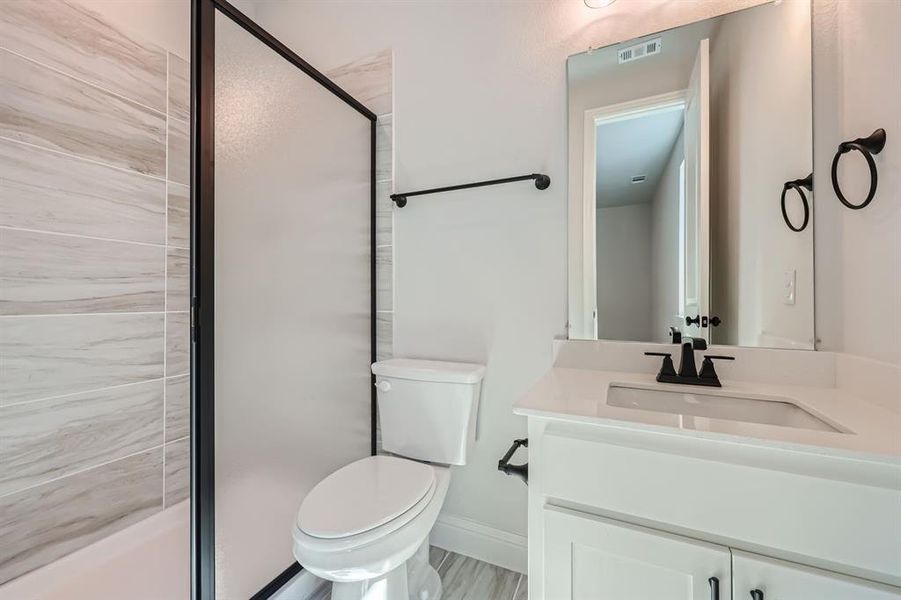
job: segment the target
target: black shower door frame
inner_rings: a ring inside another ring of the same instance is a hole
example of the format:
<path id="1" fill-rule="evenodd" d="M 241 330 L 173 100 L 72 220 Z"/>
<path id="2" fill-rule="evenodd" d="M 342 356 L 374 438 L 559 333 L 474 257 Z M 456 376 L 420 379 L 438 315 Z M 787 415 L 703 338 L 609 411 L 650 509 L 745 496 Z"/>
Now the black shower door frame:
<path id="1" fill-rule="evenodd" d="M 191 409 L 191 566 L 192 600 L 215 600 L 215 479 L 214 309 L 214 214 L 215 72 L 215 13 L 220 12 L 370 121 L 370 257 L 371 363 L 376 359 L 375 193 L 376 117 L 374 113 L 240 11 L 225 0 L 192 0 L 191 47 Z M 295 562 L 255 595 L 251 600 L 265 600 L 302 568 Z M 376 395 L 373 384 L 371 395 L 371 453 L 375 455 Z"/>

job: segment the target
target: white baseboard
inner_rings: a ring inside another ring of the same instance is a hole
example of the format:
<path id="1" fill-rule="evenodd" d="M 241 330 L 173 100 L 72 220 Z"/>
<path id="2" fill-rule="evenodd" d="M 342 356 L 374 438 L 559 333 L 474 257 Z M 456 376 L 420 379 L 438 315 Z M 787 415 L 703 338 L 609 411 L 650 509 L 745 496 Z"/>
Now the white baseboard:
<path id="1" fill-rule="evenodd" d="M 434 546 L 521 573 L 527 573 L 527 537 L 503 531 L 475 521 L 451 515 L 440 514 L 430 536 L 430 543 Z"/>

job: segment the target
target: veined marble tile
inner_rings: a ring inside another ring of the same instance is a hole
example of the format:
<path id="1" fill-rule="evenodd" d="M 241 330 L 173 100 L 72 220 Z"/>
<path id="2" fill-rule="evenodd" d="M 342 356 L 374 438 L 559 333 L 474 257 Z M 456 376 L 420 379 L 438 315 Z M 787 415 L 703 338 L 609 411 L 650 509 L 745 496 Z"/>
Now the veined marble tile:
<path id="1" fill-rule="evenodd" d="M 512 599 L 520 574 L 496 566 L 454 553 L 450 553 L 444 561 L 439 570 L 443 586 L 442 600 L 475 600 L 494 599 L 501 600 Z"/>
<path id="2" fill-rule="evenodd" d="M 376 128 L 376 181 L 387 181 L 393 179 L 393 118 L 392 114 L 386 114 L 378 117 Z"/>
<path id="3" fill-rule="evenodd" d="M 185 185 L 189 184 L 190 170 L 190 139 L 189 122 L 177 119 L 169 118 L 168 130 L 167 180 Z"/>
<path id="4" fill-rule="evenodd" d="M 168 116 L 188 121 L 190 117 L 190 64 L 185 60 L 175 54 L 169 53 L 168 57 L 169 61 L 168 66 L 169 71 L 168 84 Z"/>
<path id="5" fill-rule="evenodd" d="M 7 140 L 0 139 L 0 225 L 129 241 L 162 244 L 165 240 L 166 187 L 163 181 Z"/>
<path id="6" fill-rule="evenodd" d="M 528 577 L 525 575 L 521 575 L 520 581 L 515 595 L 513 600 L 528 600 Z"/>
<path id="7" fill-rule="evenodd" d="M 27 317 L 0 317 L 0 404 L 8 404 L 98 389 L 163 377 L 163 314 L 158 314 L 92 315 Z"/>
<path id="8" fill-rule="evenodd" d="M 4 582 L 39 567 L 150 516 L 162 509 L 163 475 L 163 448 L 158 448 L 0 498 L 0 582 Z"/>
<path id="9" fill-rule="evenodd" d="M 167 443 L 188 436 L 190 432 L 190 379 L 189 375 L 167 378 L 165 386 L 166 392 L 165 405 L 165 439 Z"/>
<path id="10" fill-rule="evenodd" d="M 165 155 L 166 121 L 165 116 L 145 107 L 22 58 L 9 52 L 0 50 L 0 136 L 62 151 L 110 165 L 160 177 L 165 176 Z"/>
<path id="11" fill-rule="evenodd" d="M 189 313 L 167 313 L 166 338 L 166 377 L 190 373 L 190 344 Z"/>
<path id="12" fill-rule="evenodd" d="M 3 9 L 0 13 L 0 39 L 3 47 L 162 112 L 166 106 L 166 54 L 160 47 L 139 40 L 112 25 L 91 11 L 75 3 L 52 0 L 24 0 L 3 3 Z"/>
<path id="13" fill-rule="evenodd" d="M 163 310 L 165 277 L 165 247 L 119 242 L 0 228 L 0 315 L 21 315 L 108 312 L 147 312 Z"/>
<path id="14" fill-rule="evenodd" d="M 389 49 L 327 71 L 327 76 L 348 93 L 378 115 L 392 113 L 392 89 L 393 85 L 392 64 L 393 52 Z"/>
<path id="15" fill-rule="evenodd" d="M 49 400 L 24 403 L 0 408 L 0 496 L 68 474 L 159 446 L 163 443 L 163 381 L 159 380 Z"/>
<path id="16" fill-rule="evenodd" d="M 376 312 L 376 350 L 377 360 L 385 360 L 393 357 L 393 312 Z"/>
<path id="17" fill-rule="evenodd" d="M 165 445 L 165 506 L 171 506 L 189 497 L 190 493 L 190 439 L 182 439 Z"/>
<path id="18" fill-rule="evenodd" d="M 167 245 L 185 248 L 190 248 L 190 192 L 188 186 L 169 182 L 168 187 L 168 227 L 167 232 L 168 238 Z"/>
<path id="19" fill-rule="evenodd" d="M 391 245 L 393 241 L 392 228 L 393 230 L 393 208 L 394 204 L 390 197 L 392 190 L 392 182 L 378 182 L 376 185 L 376 245 Z"/>
<path id="20" fill-rule="evenodd" d="M 389 311 L 393 309 L 393 247 L 389 246 L 380 246 L 376 248 L 376 307 L 378 311 Z"/>
<path id="21" fill-rule="evenodd" d="M 166 272 L 167 282 L 166 295 L 167 293 L 166 309 L 170 311 L 188 311 L 190 307 L 189 300 L 189 250 L 176 248 L 167 248 L 167 268 Z"/>

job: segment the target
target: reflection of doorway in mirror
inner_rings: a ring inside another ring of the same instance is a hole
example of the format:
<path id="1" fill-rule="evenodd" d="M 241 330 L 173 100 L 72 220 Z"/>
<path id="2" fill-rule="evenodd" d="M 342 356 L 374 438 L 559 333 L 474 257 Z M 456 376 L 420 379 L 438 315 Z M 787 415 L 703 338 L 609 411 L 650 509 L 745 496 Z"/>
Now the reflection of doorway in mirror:
<path id="1" fill-rule="evenodd" d="M 585 111 L 584 138 L 583 266 L 584 272 L 583 322 L 587 325 L 586 337 L 640 341 L 653 341 L 665 336 L 670 326 L 678 325 L 681 292 L 678 287 L 681 260 L 677 262 L 680 211 L 678 207 L 682 193 L 678 170 L 683 160 L 685 89 Z"/>
<path id="2" fill-rule="evenodd" d="M 686 230 L 686 223 L 685 212 L 686 208 L 685 187 L 685 162 L 683 157 L 679 164 L 679 178 L 678 189 L 679 193 L 678 216 L 678 240 L 677 247 L 679 272 L 677 305 L 676 314 L 678 323 L 673 325 L 681 330 L 681 323 L 684 322 L 684 316 L 686 313 L 686 254 L 685 250 Z"/>
<path id="3" fill-rule="evenodd" d="M 685 150 L 685 231 L 684 242 L 685 260 L 684 333 L 692 337 L 710 338 L 708 325 L 709 303 L 710 234 L 709 229 L 709 143 L 710 102 L 709 77 L 709 39 L 702 39 L 699 44 L 686 95 L 684 144 Z"/>

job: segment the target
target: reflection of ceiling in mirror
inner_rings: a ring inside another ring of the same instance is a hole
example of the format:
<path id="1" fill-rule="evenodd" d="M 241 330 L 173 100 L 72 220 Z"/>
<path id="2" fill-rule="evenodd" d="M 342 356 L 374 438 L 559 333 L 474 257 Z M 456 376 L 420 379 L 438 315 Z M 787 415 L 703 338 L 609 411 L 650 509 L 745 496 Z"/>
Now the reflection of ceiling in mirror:
<path id="1" fill-rule="evenodd" d="M 700 39 L 712 37 L 722 17 L 680 27 L 676 29 L 650 35 L 570 57 L 568 63 L 568 77 L 570 85 L 578 85 L 593 81 L 603 81 L 605 85 L 625 85 L 637 80 L 676 74 L 687 83 Z M 620 48 L 657 38 L 662 38 L 662 51 L 658 54 L 619 65 L 617 52 Z"/>
<path id="2" fill-rule="evenodd" d="M 597 128 L 597 180 L 596 201 L 599 208 L 651 202 L 675 143 L 682 129 L 683 113 L 681 108 L 650 112 L 628 119 L 599 124 Z M 639 183 L 632 183 L 632 177 L 644 175 L 646 179 Z"/>

